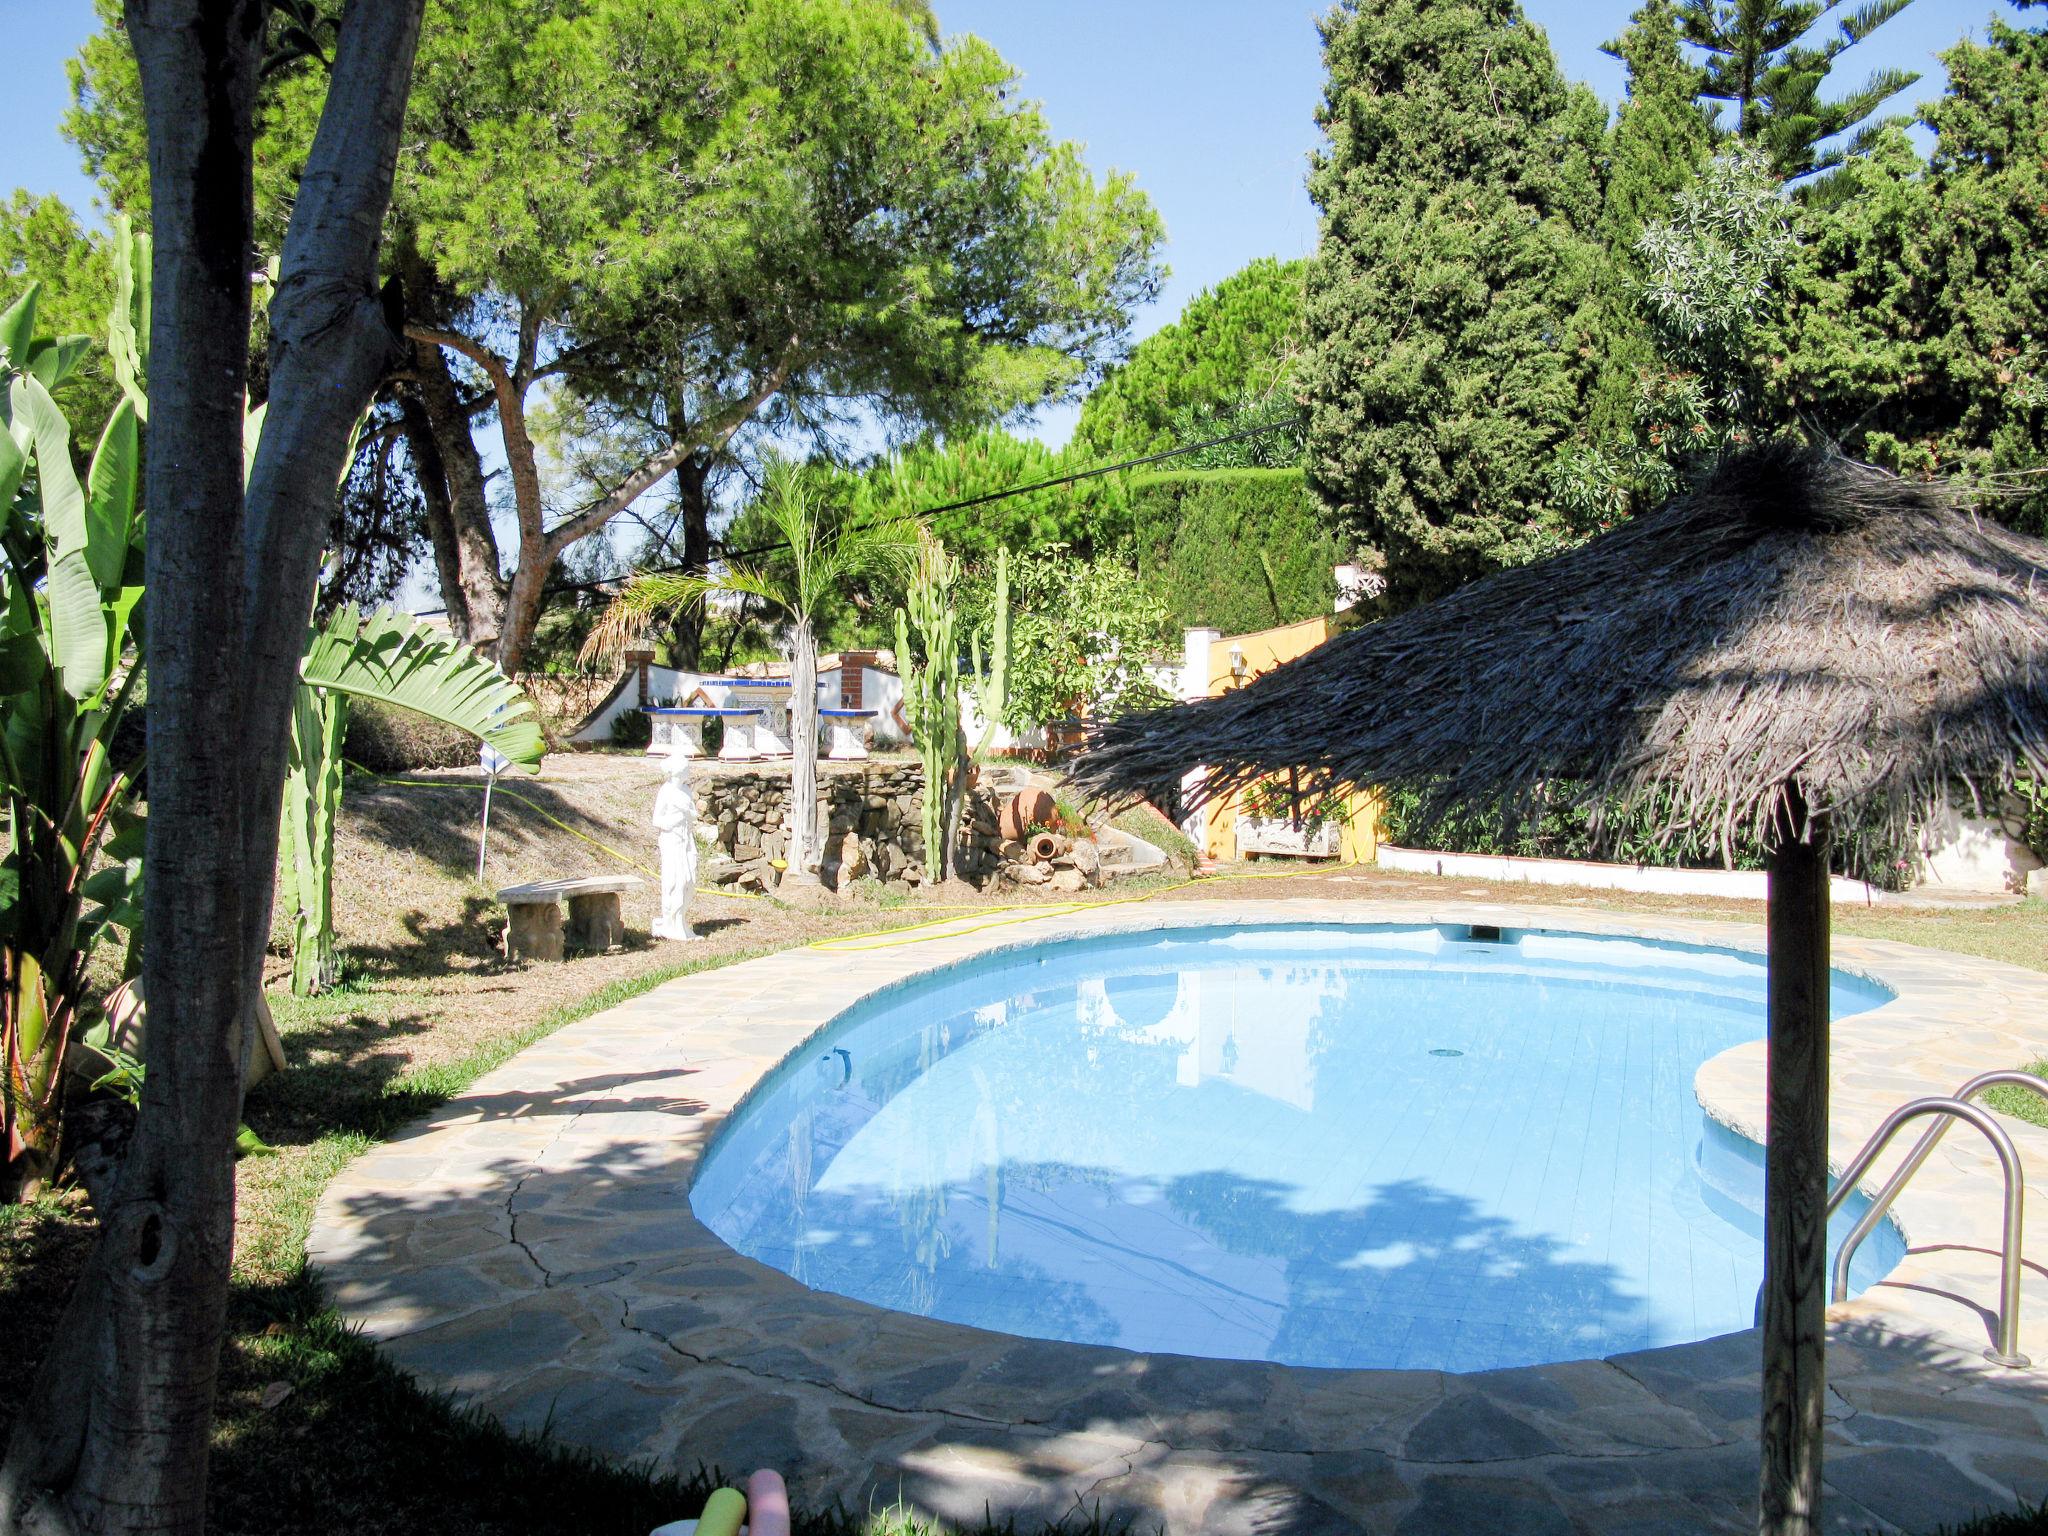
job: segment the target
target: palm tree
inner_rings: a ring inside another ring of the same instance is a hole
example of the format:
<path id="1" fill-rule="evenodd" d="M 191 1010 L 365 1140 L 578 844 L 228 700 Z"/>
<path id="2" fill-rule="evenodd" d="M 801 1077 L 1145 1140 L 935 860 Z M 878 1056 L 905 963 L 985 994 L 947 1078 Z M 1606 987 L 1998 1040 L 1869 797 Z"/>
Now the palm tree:
<path id="1" fill-rule="evenodd" d="M 754 599 L 788 617 L 792 668 L 792 824 L 787 867 L 802 872 L 819 852 L 813 845 L 817 806 L 816 749 L 818 715 L 815 620 L 832 596 L 860 577 L 907 565 L 915 547 L 913 532 L 899 520 L 869 523 L 829 519 L 817 493 L 799 467 L 781 464 L 772 467 L 756 504 L 775 540 L 772 564 L 730 560 L 716 573 L 648 573 L 635 578 L 613 602 L 583 651 L 586 658 L 621 655 L 658 615 L 663 622 L 718 593 Z"/>

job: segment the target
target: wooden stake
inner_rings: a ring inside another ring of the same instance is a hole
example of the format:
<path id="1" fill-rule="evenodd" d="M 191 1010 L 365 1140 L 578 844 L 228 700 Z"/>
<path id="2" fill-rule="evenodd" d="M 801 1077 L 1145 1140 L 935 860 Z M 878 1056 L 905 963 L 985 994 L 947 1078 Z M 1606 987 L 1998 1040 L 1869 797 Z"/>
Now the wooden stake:
<path id="1" fill-rule="evenodd" d="M 1827 1292 L 1825 1211 L 1828 1189 L 1829 900 L 1826 819 L 1809 816 L 1799 787 L 1790 785 L 1770 857 L 1768 923 L 1768 1056 L 1764 1292 L 1762 1327 L 1762 1387 L 1760 1536 L 1811 1536 L 1819 1530 L 1824 1396 L 1824 1319 Z"/>

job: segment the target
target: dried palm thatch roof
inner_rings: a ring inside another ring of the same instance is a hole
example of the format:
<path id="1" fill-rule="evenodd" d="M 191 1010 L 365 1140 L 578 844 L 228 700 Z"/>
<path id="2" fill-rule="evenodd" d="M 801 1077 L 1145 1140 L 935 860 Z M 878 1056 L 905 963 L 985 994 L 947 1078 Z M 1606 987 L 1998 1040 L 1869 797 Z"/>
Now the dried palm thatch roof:
<path id="1" fill-rule="evenodd" d="M 1698 490 L 1560 556 L 1478 581 L 1439 601 L 1347 634 L 1223 697 L 1109 721 L 1097 728 L 1075 774 L 1084 788 L 1111 798 L 1161 792 L 1198 764 L 1211 769 L 1203 800 L 1285 767 L 1320 769 L 1349 784 L 1423 787 L 1431 804 L 1527 802 L 1551 780 L 1577 780 L 1587 796 L 1658 805 L 1670 826 L 1763 837 L 1792 779 L 1812 807 L 1899 827 L 1964 784 L 1978 790 L 2048 768 L 2048 545 L 1965 515 L 1942 488 L 1908 482 L 1825 450 L 1775 444 L 1733 456 Z"/>

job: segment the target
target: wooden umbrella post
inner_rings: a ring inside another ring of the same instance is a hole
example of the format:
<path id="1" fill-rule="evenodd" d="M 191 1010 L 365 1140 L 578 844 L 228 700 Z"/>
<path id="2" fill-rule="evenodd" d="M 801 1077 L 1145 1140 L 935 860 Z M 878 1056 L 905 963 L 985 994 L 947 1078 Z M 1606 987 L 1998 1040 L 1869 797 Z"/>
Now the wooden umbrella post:
<path id="1" fill-rule="evenodd" d="M 1819 1528 L 1825 1387 L 1826 1207 L 1828 1192 L 1829 927 L 1828 825 L 1824 816 L 1809 817 L 1802 792 L 1789 785 L 1770 854 L 1768 897 L 1768 1037 L 1764 1300 L 1762 1309 L 1761 1536 L 1812 1536 Z"/>

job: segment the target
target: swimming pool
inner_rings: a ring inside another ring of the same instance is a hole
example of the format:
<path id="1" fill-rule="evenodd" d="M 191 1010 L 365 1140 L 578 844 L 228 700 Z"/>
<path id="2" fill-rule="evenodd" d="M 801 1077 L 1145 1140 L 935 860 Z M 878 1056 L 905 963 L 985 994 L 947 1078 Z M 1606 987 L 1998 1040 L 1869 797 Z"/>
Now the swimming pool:
<path id="1" fill-rule="evenodd" d="M 1761 1276 L 1761 1151 L 1702 1115 L 1691 1087 L 1701 1061 L 1763 1032 L 1764 968 L 1755 955 L 1648 940 L 1439 926 L 1273 926 L 1129 933 L 1004 951 L 902 983 L 855 1006 L 774 1072 L 726 1123 L 690 1190 L 694 1214 L 735 1249 L 817 1288 L 903 1311 L 1032 1337 L 1314 1366 L 1472 1370 L 1598 1356 L 1747 1328 Z M 1896 1264 L 1904 1244 L 1888 1224 L 1858 1254 L 1858 1290 Z M 1835 973 L 1836 1018 L 1881 1006 L 1892 994 L 1872 982 Z M 1838 1239 L 1860 1212 L 1852 1200 L 1831 1235 Z"/>

